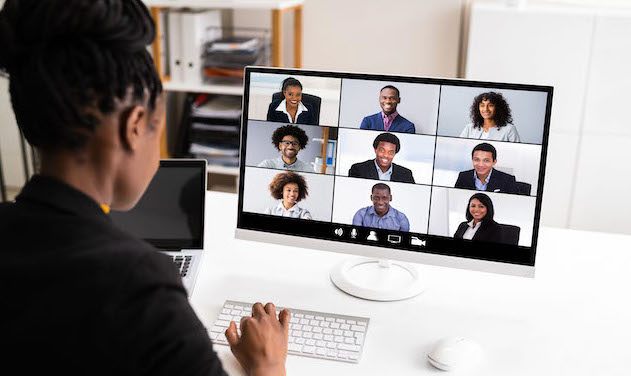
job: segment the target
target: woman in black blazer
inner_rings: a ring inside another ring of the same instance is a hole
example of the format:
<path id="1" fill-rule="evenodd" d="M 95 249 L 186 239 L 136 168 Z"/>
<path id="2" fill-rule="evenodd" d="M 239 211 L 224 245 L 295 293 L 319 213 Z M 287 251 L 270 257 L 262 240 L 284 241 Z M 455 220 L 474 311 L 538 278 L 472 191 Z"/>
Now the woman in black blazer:
<path id="1" fill-rule="evenodd" d="M 301 124 L 316 125 L 316 118 L 315 109 L 310 105 L 303 102 L 302 89 L 302 84 L 296 79 L 289 77 L 284 80 L 281 87 L 283 98 L 272 101 L 268 108 L 267 121 L 288 123 Z"/>
<path id="2" fill-rule="evenodd" d="M 493 220 L 494 210 L 492 201 L 485 193 L 475 193 L 469 200 L 466 211 L 466 215 L 467 221 L 461 223 L 453 237 L 457 239 L 466 239 L 479 241 L 498 242 L 502 242 L 502 230 L 499 224 Z"/>
<path id="3" fill-rule="evenodd" d="M 40 158 L 40 171 L 29 180 L 14 202 L 0 204 L 0 265 L 2 308 L 0 339 L 4 357 L 19 365 L 22 374 L 98 374 L 171 375 L 176 374 L 225 375 L 208 333 L 190 305 L 184 286 L 172 259 L 113 224 L 108 215 L 109 209 L 128 210 L 138 202 L 159 166 L 161 136 L 165 117 L 165 99 L 160 78 L 147 48 L 157 35 L 151 14 L 142 0 L 87 1 L 83 0 L 15 1 L 7 0 L 0 11 L 0 76 L 8 75 L 12 106 L 19 128 Z M 285 375 L 289 311 L 281 311 L 277 320 L 274 306 L 257 303 L 252 307 L 252 316 L 241 321 L 241 332 L 232 321 L 225 334 L 233 353 L 249 375 L 270 374 Z M 46 349 L 37 353 L 37 361 L 33 362 L 33 349 Z"/>

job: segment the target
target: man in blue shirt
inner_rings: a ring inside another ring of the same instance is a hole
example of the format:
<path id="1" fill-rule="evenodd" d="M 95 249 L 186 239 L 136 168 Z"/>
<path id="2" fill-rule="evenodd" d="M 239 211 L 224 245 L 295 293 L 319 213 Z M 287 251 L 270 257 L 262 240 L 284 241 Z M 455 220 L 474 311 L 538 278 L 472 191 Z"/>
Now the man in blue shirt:
<path id="1" fill-rule="evenodd" d="M 391 230 L 409 232 L 410 227 L 408 218 L 401 212 L 390 206 L 392 199 L 391 191 L 389 186 L 383 183 L 377 183 L 372 188 L 371 200 L 373 205 L 359 209 L 354 216 L 352 224 L 355 226 L 360 226 L 377 228 Z"/>
<path id="2" fill-rule="evenodd" d="M 415 127 L 413 123 L 406 119 L 397 112 L 397 106 L 401 101 L 398 89 L 391 85 L 387 85 L 380 91 L 379 102 L 382 111 L 376 114 L 365 117 L 362 121 L 360 128 L 362 129 L 409 133 L 415 133 Z"/>

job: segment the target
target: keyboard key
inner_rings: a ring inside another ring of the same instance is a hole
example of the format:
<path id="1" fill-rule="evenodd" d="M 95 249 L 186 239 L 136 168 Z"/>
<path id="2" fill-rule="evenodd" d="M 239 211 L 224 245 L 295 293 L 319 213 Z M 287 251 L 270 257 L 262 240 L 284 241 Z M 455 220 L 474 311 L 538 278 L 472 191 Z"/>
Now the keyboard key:
<path id="1" fill-rule="evenodd" d="M 360 351 L 361 347 L 356 345 L 352 345 L 343 343 L 341 343 L 338 345 L 338 349 L 342 350 L 355 351 L 355 352 Z"/>
<path id="2" fill-rule="evenodd" d="M 316 354 L 321 355 L 325 355 L 327 354 L 327 350 L 324 348 L 317 348 L 316 350 Z"/>
<path id="3" fill-rule="evenodd" d="M 346 324 L 343 324 L 339 327 L 343 330 L 348 330 L 350 329 L 350 325 Z"/>
<path id="4" fill-rule="evenodd" d="M 288 346 L 288 350 L 291 351 L 302 352 L 303 345 L 295 343 L 290 343 Z"/>
<path id="5" fill-rule="evenodd" d="M 302 350 L 303 353 L 314 354 L 315 352 L 315 347 L 313 346 L 304 346 Z"/>
<path id="6" fill-rule="evenodd" d="M 316 318 L 312 315 L 305 315 L 304 317 L 307 319 L 313 319 Z"/>
<path id="7" fill-rule="evenodd" d="M 351 326 L 351 330 L 357 332 L 365 332 L 365 326 L 356 325 L 352 325 L 354 326 Z"/>

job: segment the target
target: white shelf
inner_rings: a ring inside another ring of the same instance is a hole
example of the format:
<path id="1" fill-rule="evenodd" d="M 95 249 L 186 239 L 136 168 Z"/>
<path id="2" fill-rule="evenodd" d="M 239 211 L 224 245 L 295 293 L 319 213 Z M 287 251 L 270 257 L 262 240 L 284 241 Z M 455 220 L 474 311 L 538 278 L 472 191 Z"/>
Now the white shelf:
<path id="1" fill-rule="evenodd" d="M 211 165 L 210 163 L 207 167 L 207 172 L 210 173 L 227 175 L 238 176 L 239 174 L 239 168 L 237 167 L 228 167 L 216 165 Z"/>
<path id="2" fill-rule="evenodd" d="M 168 81 L 163 83 L 164 89 L 168 91 L 193 92 L 198 93 L 216 94 L 241 96 L 243 93 L 243 83 L 225 83 L 193 84 L 182 82 L 176 82 Z"/>
<path id="3" fill-rule="evenodd" d="M 145 4 L 150 7 L 175 7 L 198 8 L 231 9 L 276 9 L 281 10 L 304 4 L 304 0 L 218 0 L 144 0 Z"/>

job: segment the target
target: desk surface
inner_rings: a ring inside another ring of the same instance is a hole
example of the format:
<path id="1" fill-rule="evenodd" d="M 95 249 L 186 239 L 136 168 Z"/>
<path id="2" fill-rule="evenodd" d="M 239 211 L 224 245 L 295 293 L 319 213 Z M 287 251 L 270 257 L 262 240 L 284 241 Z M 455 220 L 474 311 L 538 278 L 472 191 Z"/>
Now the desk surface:
<path id="1" fill-rule="evenodd" d="M 459 335 L 475 339 L 483 348 L 486 357 L 474 375 L 609 375 L 629 375 L 631 371 L 628 361 L 631 356 L 631 306 L 628 289 L 631 284 L 631 237 L 548 228 L 541 228 L 535 278 L 531 279 L 420 265 L 428 286 L 425 292 L 414 298 L 397 302 L 371 302 L 352 297 L 338 290 L 329 279 L 329 273 L 334 264 L 353 256 L 244 241 L 235 239 L 237 195 L 209 191 L 207 197 L 206 252 L 191 302 L 202 322 L 211 327 L 225 300 L 273 302 L 279 305 L 312 310 L 371 317 L 364 352 L 358 365 L 293 356 L 287 358 L 288 375 L 449 375 L 427 364 L 426 354 L 434 342 L 445 336 Z M 215 346 L 229 375 L 243 374 L 227 346 Z"/>

